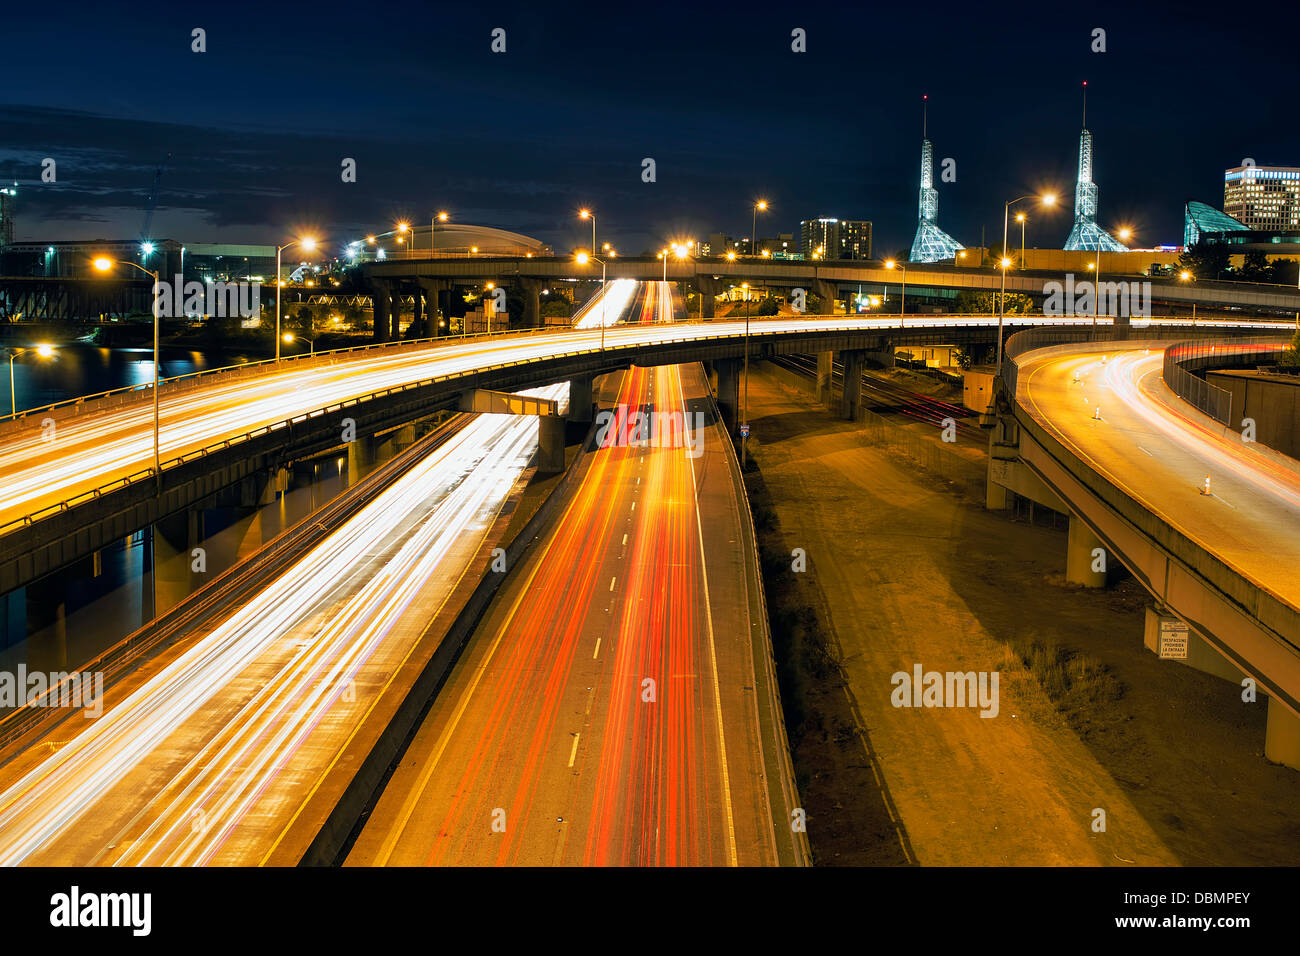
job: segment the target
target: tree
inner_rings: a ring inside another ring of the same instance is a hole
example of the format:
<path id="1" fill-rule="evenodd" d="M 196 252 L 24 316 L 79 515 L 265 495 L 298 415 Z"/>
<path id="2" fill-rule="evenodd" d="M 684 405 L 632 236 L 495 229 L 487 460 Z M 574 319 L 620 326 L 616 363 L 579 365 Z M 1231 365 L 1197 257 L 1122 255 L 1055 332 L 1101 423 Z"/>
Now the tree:
<path id="1" fill-rule="evenodd" d="M 755 310 L 754 315 L 762 317 L 779 315 L 779 307 L 775 299 L 770 296 L 766 296 L 759 301 Z"/>
<path id="2" fill-rule="evenodd" d="M 1239 278 L 1244 281 L 1255 282 L 1276 282 L 1276 270 L 1269 262 L 1266 254 L 1260 250 L 1252 250 L 1245 253 L 1244 261 L 1239 273 Z"/>
<path id="3" fill-rule="evenodd" d="M 1300 330 L 1297 330 L 1291 341 L 1290 345 L 1279 354 L 1277 365 L 1281 368 L 1289 370 L 1300 369 Z"/>
<path id="4" fill-rule="evenodd" d="M 1223 278 L 1228 268 L 1229 254 L 1225 247 L 1198 243 L 1185 251 L 1179 258 L 1181 268 L 1191 272 L 1196 279 L 1216 279 Z"/>
<path id="5" fill-rule="evenodd" d="M 966 290 L 959 292 L 954 302 L 953 310 L 957 313 L 991 315 L 998 313 L 1000 293 L 992 291 Z M 1009 292 L 1005 298 L 1005 313 L 1021 315 L 1034 313 L 1035 309 L 1033 299 L 1025 294 Z"/>

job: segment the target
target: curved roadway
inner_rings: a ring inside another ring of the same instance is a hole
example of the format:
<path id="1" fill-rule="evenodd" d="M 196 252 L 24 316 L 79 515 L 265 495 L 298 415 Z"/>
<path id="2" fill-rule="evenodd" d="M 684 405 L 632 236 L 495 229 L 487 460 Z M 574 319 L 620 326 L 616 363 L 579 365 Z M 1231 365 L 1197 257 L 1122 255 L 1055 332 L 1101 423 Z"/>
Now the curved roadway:
<path id="1" fill-rule="evenodd" d="M 1152 348 L 1119 351 L 1090 348 L 1024 356 L 1018 361 L 1017 398 L 1022 407 L 1081 459 L 1161 519 L 1260 587 L 1295 608 L 1300 602 L 1300 465 L 1244 441 L 1238 432 L 1208 427 L 1206 418 L 1192 411 L 1163 384 L 1161 343 L 1152 343 Z M 1300 643 L 1300 635 L 1288 635 L 1292 643 Z M 1203 494 L 1207 475 L 1211 494 Z"/>
<path id="2" fill-rule="evenodd" d="M 367 394 L 436 377 L 469 372 L 495 364 L 536 360 L 603 347 L 610 349 L 743 335 L 746 322 L 725 321 L 704 323 L 661 323 L 503 336 L 396 350 L 369 349 L 276 368 L 268 365 L 265 374 L 223 380 L 219 378 L 168 395 L 166 385 L 161 406 L 161 458 L 164 463 L 183 454 Z M 153 405 L 145 395 L 135 404 L 87 411 L 56 423 L 51 434 L 22 426 L 5 437 L 0 459 L 0 534 L 8 524 L 52 505 L 149 469 L 152 463 Z M 748 325 L 753 334 L 883 330 L 898 327 L 898 318 L 847 318 L 757 320 Z M 974 327 L 996 325 L 996 317 L 944 316 L 906 319 L 906 328 Z M 1039 318 L 1007 324 L 1046 324 Z M 1073 318 L 1060 324 L 1077 324 Z"/>

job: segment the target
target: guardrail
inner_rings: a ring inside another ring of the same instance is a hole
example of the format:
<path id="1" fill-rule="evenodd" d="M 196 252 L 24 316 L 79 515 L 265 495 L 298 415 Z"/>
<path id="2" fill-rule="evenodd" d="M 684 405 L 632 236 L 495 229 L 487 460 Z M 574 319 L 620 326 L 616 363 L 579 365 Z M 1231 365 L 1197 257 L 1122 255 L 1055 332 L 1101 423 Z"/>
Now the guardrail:
<path id="1" fill-rule="evenodd" d="M 1222 424 L 1232 426 L 1232 393 L 1216 386 L 1191 372 L 1192 368 L 1200 369 L 1251 366 L 1274 357 L 1287 346 L 1287 342 L 1274 339 L 1257 339 L 1253 337 L 1247 340 L 1221 338 L 1175 344 L 1164 351 L 1163 376 L 1167 385 L 1181 398 Z"/>
<path id="2" fill-rule="evenodd" d="M 404 383 L 354 397 L 245 432 L 199 448 L 161 462 L 161 470 L 187 463 L 281 429 L 370 401 L 419 388 L 530 364 L 534 359 L 519 359 Z M 119 478 L 0 525 L 0 537 L 18 527 L 25 527 L 113 491 L 155 477 L 154 469 L 148 468 Z M 642 347 L 642 343 L 629 343 L 605 348 L 591 348 L 552 353 L 546 358 L 559 359 L 601 354 Z M 717 341 L 735 336 L 718 334 L 710 336 L 688 336 L 655 340 L 656 345 L 665 345 Z M 785 334 L 771 330 L 751 331 L 750 337 L 771 336 Z M 392 343 L 377 343 L 355 349 L 337 350 L 333 352 L 358 352 Z M 124 391 L 135 391 L 139 387 L 134 386 L 104 394 L 114 394 Z M 248 366 L 241 365 L 228 368 L 238 372 Z M 520 333 L 512 332 L 489 333 L 494 336 Z M 205 370 L 204 374 L 220 370 Z"/>

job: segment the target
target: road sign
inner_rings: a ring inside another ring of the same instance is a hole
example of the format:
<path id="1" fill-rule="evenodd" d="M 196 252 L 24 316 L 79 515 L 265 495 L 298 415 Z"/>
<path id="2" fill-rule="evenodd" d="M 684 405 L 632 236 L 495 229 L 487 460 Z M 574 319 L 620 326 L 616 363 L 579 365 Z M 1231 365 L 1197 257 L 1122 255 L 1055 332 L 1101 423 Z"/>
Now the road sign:
<path id="1" fill-rule="evenodd" d="M 1178 659 L 1185 660 L 1188 656 L 1188 625 L 1182 621 L 1160 620 L 1160 630 L 1159 657 L 1167 659 Z"/>
<path id="2" fill-rule="evenodd" d="M 740 435 L 743 439 L 748 438 L 750 429 L 748 423 L 740 425 Z"/>

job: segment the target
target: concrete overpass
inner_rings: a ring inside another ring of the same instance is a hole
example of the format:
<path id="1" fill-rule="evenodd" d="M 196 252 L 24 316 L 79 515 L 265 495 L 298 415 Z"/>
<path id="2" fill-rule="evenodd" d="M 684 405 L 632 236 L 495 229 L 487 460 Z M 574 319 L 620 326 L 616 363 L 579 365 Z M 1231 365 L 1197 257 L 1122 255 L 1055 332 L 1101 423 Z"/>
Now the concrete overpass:
<path id="1" fill-rule="evenodd" d="M 593 377 L 633 364 L 645 366 L 710 361 L 718 373 L 718 402 L 733 418 L 744 354 L 755 360 L 783 354 L 839 351 L 858 368 L 870 354 L 889 356 L 896 345 L 988 341 L 997 327 L 991 317 L 944 316 L 921 318 L 823 318 L 752 321 L 746 338 L 744 322 L 680 323 L 555 332 L 515 333 L 453 341 L 399 343 L 241 366 L 165 382 L 161 395 L 161 475 L 152 472 L 152 401 L 147 389 L 126 389 L 26 412 L 0 424 L 0 593 L 7 592 L 154 523 L 237 489 L 236 506 L 252 508 L 264 499 L 274 475 L 290 462 L 336 449 L 364 462 L 383 435 L 439 410 L 461 408 L 466 395 L 478 390 L 509 391 L 563 380 L 573 382 L 579 410 Z M 844 397 L 844 413 L 852 418 L 861 402 L 860 378 Z M 1045 319 L 1009 318 L 1011 327 L 1039 326 Z M 180 528 L 175 546 L 186 551 L 190 532 Z"/>
<path id="2" fill-rule="evenodd" d="M 391 317 L 395 297 L 415 293 L 416 321 L 456 285 L 479 285 L 489 281 L 514 285 L 525 299 L 525 325 L 539 325 L 539 293 L 548 283 L 560 280 L 601 279 L 600 264 L 577 265 L 571 257 L 422 257 L 414 256 L 388 258 L 355 266 L 356 289 L 371 293 L 376 305 L 377 336 L 398 338 L 383 319 Z M 669 259 L 666 278 L 698 289 L 702 294 L 703 318 L 713 317 L 713 297 L 742 282 L 778 288 L 802 287 L 828 301 L 840 301 L 847 293 L 840 291 L 861 284 L 901 286 L 903 273 L 876 261 L 844 260 Z M 1102 282 L 1134 281 L 1150 283 L 1150 300 L 1168 309 L 1196 305 L 1252 313 L 1300 313 L 1300 291 L 1292 287 L 1249 283 L 1195 282 L 1141 276 L 1103 275 Z M 1001 274 L 995 271 L 936 264 L 905 264 L 907 290 L 925 289 L 996 292 L 1001 288 Z M 665 278 L 664 262 L 654 257 L 606 257 L 605 277 L 649 281 Z M 1039 300 L 1051 291 L 1046 284 L 1064 280 L 1061 272 L 1010 272 L 1006 279 L 1006 292 L 1027 294 Z M 1075 276 L 1078 283 L 1086 280 L 1089 274 Z"/>
<path id="3" fill-rule="evenodd" d="M 1118 559 L 1152 594 L 1144 639 L 1151 650 L 1239 683 L 1250 681 L 1269 697 L 1264 754 L 1270 759 L 1300 769 L 1300 532 L 1300 467 L 1272 452 L 1243 442 L 1240 434 L 1175 397 L 1161 379 L 1162 351 L 1170 341 L 1167 332 L 1130 330 L 1123 340 L 1104 341 L 1090 331 L 1051 330 L 1013 336 L 1009 342 L 990 457 L 988 504 L 1006 508 L 1008 490 L 1071 515 L 1065 575 L 1073 583 L 1100 588 L 1107 582 L 1107 557 Z"/>

